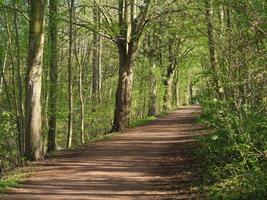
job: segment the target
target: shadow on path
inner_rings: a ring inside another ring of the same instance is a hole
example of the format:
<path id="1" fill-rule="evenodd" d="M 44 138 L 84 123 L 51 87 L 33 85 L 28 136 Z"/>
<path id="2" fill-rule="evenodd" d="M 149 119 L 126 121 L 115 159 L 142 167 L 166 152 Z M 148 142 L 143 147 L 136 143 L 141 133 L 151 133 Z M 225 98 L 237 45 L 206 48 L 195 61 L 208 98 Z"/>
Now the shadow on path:
<path id="1" fill-rule="evenodd" d="M 195 144 L 192 137 L 202 133 L 202 128 L 196 124 L 196 113 L 200 112 L 200 107 L 190 107 L 185 109 L 180 109 L 166 116 L 160 118 L 148 124 L 133 129 L 129 129 L 125 133 L 115 136 L 111 141 L 102 141 L 87 145 L 84 149 L 67 154 L 60 157 L 38 163 L 38 170 L 26 181 L 19 187 L 11 190 L 5 195 L 0 197 L 0 199 L 7 200 L 67 200 L 72 199 L 89 200 L 107 200 L 118 199 L 123 200 L 134 199 L 138 200 L 147 199 L 194 199 L 194 192 L 192 189 L 192 183 L 197 179 L 196 168 L 193 157 L 190 153 Z"/>

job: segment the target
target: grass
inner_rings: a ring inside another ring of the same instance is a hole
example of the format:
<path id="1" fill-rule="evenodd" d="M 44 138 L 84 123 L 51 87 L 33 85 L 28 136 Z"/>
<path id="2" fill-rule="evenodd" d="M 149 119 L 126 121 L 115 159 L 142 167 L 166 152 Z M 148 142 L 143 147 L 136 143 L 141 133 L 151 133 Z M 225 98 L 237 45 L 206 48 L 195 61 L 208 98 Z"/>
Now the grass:
<path id="1" fill-rule="evenodd" d="M 165 116 L 171 113 L 169 112 L 162 112 L 157 116 L 149 116 L 141 119 L 137 119 L 131 122 L 130 127 L 131 128 L 133 128 L 147 124 L 152 121 L 157 119 L 159 117 Z"/>
<path id="2" fill-rule="evenodd" d="M 18 168 L 15 170 L 11 171 L 4 176 L 0 179 L 0 194 L 4 193 L 7 189 L 16 187 L 21 183 L 29 176 L 30 172 L 30 168 Z"/>
<path id="3" fill-rule="evenodd" d="M 118 134 L 117 132 L 113 132 L 115 133 L 100 134 L 98 134 L 88 140 L 88 143 L 96 142 L 100 141 L 104 141 L 112 139 L 113 137 L 114 136 Z"/>
<path id="4" fill-rule="evenodd" d="M 133 128 L 144 125 L 156 119 L 156 117 L 154 116 L 150 116 L 145 118 L 139 119 L 137 119 L 131 122 L 130 127 L 131 128 Z"/>

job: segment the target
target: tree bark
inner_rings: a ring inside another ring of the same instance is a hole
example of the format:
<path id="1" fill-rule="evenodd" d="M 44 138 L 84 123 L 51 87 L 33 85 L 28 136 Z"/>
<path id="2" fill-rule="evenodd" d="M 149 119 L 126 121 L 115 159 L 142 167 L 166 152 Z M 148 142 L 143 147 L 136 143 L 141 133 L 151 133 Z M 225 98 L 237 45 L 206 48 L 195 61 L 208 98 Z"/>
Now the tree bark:
<path id="1" fill-rule="evenodd" d="M 130 115 L 131 101 L 132 94 L 133 72 L 133 65 L 132 61 L 133 59 L 132 55 L 128 55 L 128 56 L 125 54 L 126 50 L 124 47 L 126 45 L 118 46 L 119 50 L 119 78 L 117 90 L 116 95 L 116 99 L 115 112 L 113 126 L 113 131 L 121 131 L 128 127 L 130 122 Z"/>
<path id="2" fill-rule="evenodd" d="M 25 155 L 29 160 L 36 161 L 40 160 L 43 156 L 41 125 L 42 127 L 41 112 L 41 94 L 42 76 L 43 60 L 44 38 L 44 33 L 45 11 L 46 2 L 42 0 L 30 0 L 30 16 L 29 39 L 28 66 L 26 82 L 26 91 L 25 114 L 25 134 L 26 138 L 25 145 Z"/>
<path id="3" fill-rule="evenodd" d="M 50 75 L 49 73 L 50 78 L 50 82 L 49 97 L 48 104 L 49 108 L 48 113 L 48 152 L 50 152 L 56 150 L 56 134 L 57 112 L 57 100 L 58 92 L 57 94 L 58 86 L 58 61 L 57 40 L 58 36 L 57 21 L 57 15 L 58 0 L 52 0 L 54 1 L 49 0 L 49 23 L 50 45 Z"/>

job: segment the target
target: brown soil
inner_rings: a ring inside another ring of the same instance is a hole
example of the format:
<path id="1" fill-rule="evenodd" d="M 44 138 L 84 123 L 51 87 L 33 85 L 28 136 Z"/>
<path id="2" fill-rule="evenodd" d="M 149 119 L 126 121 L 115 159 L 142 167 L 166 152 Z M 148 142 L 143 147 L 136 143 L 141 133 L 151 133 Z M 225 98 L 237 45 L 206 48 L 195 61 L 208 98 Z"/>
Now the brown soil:
<path id="1" fill-rule="evenodd" d="M 88 200 L 111 200 L 115 199 L 124 200 L 163 199 L 195 199 L 195 192 L 192 186 L 198 179 L 197 168 L 193 157 L 191 151 L 195 146 L 192 136 L 200 134 L 203 130 L 195 121 L 196 116 L 200 111 L 199 107 L 182 108 L 166 116 L 160 118 L 146 125 L 127 130 L 125 133 L 115 136 L 112 140 L 93 143 L 88 144 L 84 149 L 76 151 L 64 153 L 54 158 L 38 163 L 38 170 L 19 187 L 11 190 L 6 194 L 0 197 L 0 199 L 7 200 L 67 200 L 71 199 Z"/>

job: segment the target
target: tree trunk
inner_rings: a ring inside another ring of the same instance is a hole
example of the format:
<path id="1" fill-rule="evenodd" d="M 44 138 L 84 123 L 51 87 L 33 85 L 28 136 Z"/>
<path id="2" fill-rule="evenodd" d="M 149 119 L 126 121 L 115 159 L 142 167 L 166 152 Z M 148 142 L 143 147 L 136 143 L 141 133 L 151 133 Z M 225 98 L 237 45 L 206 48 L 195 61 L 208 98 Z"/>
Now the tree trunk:
<path id="1" fill-rule="evenodd" d="M 42 123 L 41 116 L 41 94 L 42 76 L 43 60 L 44 38 L 45 7 L 45 1 L 41 0 L 30 0 L 30 16 L 29 39 L 28 67 L 27 73 L 26 84 L 25 121 L 25 134 L 26 138 L 25 145 L 25 155 L 29 160 L 36 161 L 42 159 L 43 155 L 42 146 L 42 138 L 41 127 Z"/>
<path id="2" fill-rule="evenodd" d="M 77 50 L 76 40 L 75 39 L 74 46 L 74 53 L 78 67 L 79 86 L 79 91 L 80 109 L 80 138 L 81 144 L 84 144 L 85 140 L 84 125 L 84 121 L 85 111 L 84 106 L 85 106 L 83 94 L 83 66 L 85 65 L 86 59 L 86 55 L 84 54 L 89 54 L 85 51 L 82 51 L 84 55 L 81 55 L 81 61 L 79 60 L 79 56 Z M 75 28 L 75 37 L 77 33 L 76 25 Z M 76 18 L 75 19 L 76 21 Z"/>
<path id="3" fill-rule="evenodd" d="M 165 89 L 165 91 L 163 99 L 164 102 L 163 107 L 163 111 L 170 111 L 172 107 L 171 105 L 172 95 L 172 91 L 173 79 L 174 73 L 172 72 L 168 72 L 167 78 L 168 79 L 164 81 Z M 171 71 L 170 69 L 167 71 Z"/>
<path id="4" fill-rule="evenodd" d="M 172 98 L 172 90 L 174 75 L 175 70 L 177 63 L 177 59 L 175 54 L 177 53 L 174 48 L 172 42 L 170 42 L 169 47 L 169 65 L 167 69 L 166 77 L 164 81 L 165 91 L 163 98 L 163 111 L 167 111 L 171 110 L 172 104 L 171 106 Z"/>
<path id="5" fill-rule="evenodd" d="M 70 0 L 69 5 L 69 43 L 68 62 L 68 131 L 67 144 L 67 148 L 70 148 L 72 145 L 73 125 L 73 88 L 72 81 L 73 83 L 72 70 L 72 59 L 73 41 L 73 24 L 74 4 L 74 0 Z"/>
<path id="6" fill-rule="evenodd" d="M 149 105 L 148 116 L 156 116 L 157 114 L 157 81 L 155 72 L 156 68 L 156 64 L 155 61 L 153 61 L 152 66 L 151 81 L 150 79 L 151 85 L 151 89 L 149 97 Z"/>
<path id="7" fill-rule="evenodd" d="M 191 76 L 188 81 L 188 104 L 191 105 L 193 104 L 193 85 L 191 80 Z"/>
<path id="8" fill-rule="evenodd" d="M 140 38 L 142 34 L 147 21 L 146 20 L 146 16 L 150 5 L 150 1 L 145 1 L 143 11 L 136 17 L 136 4 L 135 0 L 131 1 L 123 0 L 118 1 L 119 7 L 118 12 L 120 32 L 116 40 L 119 56 L 119 77 L 116 95 L 116 102 L 115 109 L 113 126 L 112 131 L 122 131 L 129 126 L 130 120 L 131 97 L 132 93 L 133 73 L 133 62 L 136 54 L 139 48 Z"/>
<path id="9" fill-rule="evenodd" d="M 80 104 L 80 108 L 81 115 L 80 117 L 81 125 L 80 136 L 81 142 L 83 145 L 85 141 L 84 132 L 84 111 L 85 113 L 84 106 L 83 89 L 83 70 L 82 65 L 79 65 L 79 92 Z"/>
<path id="10" fill-rule="evenodd" d="M 57 112 L 57 100 L 58 92 L 57 94 L 58 86 L 58 64 L 57 39 L 58 35 L 57 22 L 57 0 L 49 1 L 49 2 L 49 23 L 50 45 L 50 84 L 49 99 L 48 104 L 49 108 L 48 113 L 48 152 L 50 152 L 56 150 L 56 132 Z"/>
<path id="11" fill-rule="evenodd" d="M 1 54 L 0 57 L 1 70 L 0 75 L 0 96 L 2 93 L 4 82 L 4 75 L 6 67 L 7 55 L 8 54 L 7 49 L 3 56 L 3 59 Z"/>
<path id="12" fill-rule="evenodd" d="M 130 123 L 130 118 L 131 98 L 132 94 L 133 74 L 132 55 L 127 56 L 125 53 L 126 49 L 122 48 L 124 47 L 119 47 L 119 78 L 117 90 L 116 95 L 116 103 L 114 119 L 112 131 L 121 131 L 128 127 Z"/>
<path id="13" fill-rule="evenodd" d="M 97 103 L 100 99 L 101 81 L 101 38 L 99 34 L 95 32 L 93 34 L 93 54 L 92 61 L 93 67 L 92 86 L 92 101 L 93 103 Z M 94 23 L 99 25 L 100 27 L 101 19 L 101 14 L 99 9 L 96 4 L 95 7 L 93 11 L 93 17 Z M 93 110 L 95 110 L 94 107 Z"/>
<path id="14" fill-rule="evenodd" d="M 176 108 L 178 108 L 180 104 L 180 98 L 179 83 L 179 71 L 177 70 L 175 70 L 175 79 L 174 86 L 175 86 L 174 90 L 174 94 L 173 105 L 175 105 Z"/>
<path id="15" fill-rule="evenodd" d="M 19 35 L 18 24 L 17 11 L 14 11 L 14 20 L 15 36 L 16 50 L 17 68 L 17 77 L 18 97 L 18 108 L 19 134 L 19 145 L 20 149 L 19 149 L 21 157 L 24 153 L 25 149 L 25 135 L 24 131 L 25 129 L 24 125 L 25 123 L 24 119 L 23 94 L 23 88 L 21 74 L 21 70 L 20 51 Z M 16 5 L 16 1 L 14 1 L 15 7 Z"/>
<path id="16" fill-rule="evenodd" d="M 216 66 L 218 65 L 216 52 L 215 48 L 214 35 L 214 30 L 212 22 L 212 7 L 209 1 L 211 0 L 206 0 L 205 4 L 206 8 L 206 17 L 207 29 L 208 41 L 209 55 L 210 63 L 212 74 L 212 79 L 213 79 L 211 83 L 215 90 L 217 94 L 218 96 L 219 94 L 219 85 L 216 71 L 218 67 Z"/>

